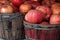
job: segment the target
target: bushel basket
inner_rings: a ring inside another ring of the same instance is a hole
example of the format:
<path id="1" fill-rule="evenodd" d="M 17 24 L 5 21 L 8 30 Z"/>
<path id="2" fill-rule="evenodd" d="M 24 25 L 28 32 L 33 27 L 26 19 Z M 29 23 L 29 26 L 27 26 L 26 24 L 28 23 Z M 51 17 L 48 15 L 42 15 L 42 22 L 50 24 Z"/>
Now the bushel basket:
<path id="1" fill-rule="evenodd" d="M 0 39 L 3 40 L 19 40 L 24 37 L 22 37 L 23 35 L 22 26 L 23 28 L 22 24 L 23 18 L 22 19 L 22 14 L 18 13 L 14 13 L 6 14 L 0 13 Z"/>
<path id="2" fill-rule="evenodd" d="M 26 40 L 60 40 L 60 25 L 46 25 L 36 24 L 32 24 L 25 21 L 24 20 L 25 32 Z"/>

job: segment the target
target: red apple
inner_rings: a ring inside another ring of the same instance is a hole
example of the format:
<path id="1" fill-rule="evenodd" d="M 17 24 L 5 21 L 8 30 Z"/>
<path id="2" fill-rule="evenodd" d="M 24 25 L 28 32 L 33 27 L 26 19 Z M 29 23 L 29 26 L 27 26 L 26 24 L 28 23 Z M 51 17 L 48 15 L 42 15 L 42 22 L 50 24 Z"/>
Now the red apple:
<path id="1" fill-rule="evenodd" d="M 25 16 L 25 20 L 31 23 L 39 23 L 43 20 L 45 15 L 40 11 L 34 10 L 30 10 Z"/>
<path id="2" fill-rule="evenodd" d="M 10 4 L 12 7 L 14 11 L 15 12 L 19 12 L 19 8 L 15 6 L 11 3 Z"/>
<path id="3" fill-rule="evenodd" d="M 49 19 L 50 15 L 51 15 L 51 11 L 49 7 L 45 6 L 40 6 L 36 7 L 36 10 L 42 11 L 45 15 L 45 19 Z"/>
<path id="4" fill-rule="evenodd" d="M 0 9 L 2 8 L 2 4 L 0 4 Z M 0 11 L 1 13 L 1 10 Z"/>
<path id="5" fill-rule="evenodd" d="M 31 4 L 31 1 L 25 1 L 24 4 Z"/>
<path id="6" fill-rule="evenodd" d="M 45 25 L 50 24 L 48 22 L 44 21 L 39 24 Z"/>
<path id="7" fill-rule="evenodd" d="M 29 4 L 23 4 L 19 7 L 19 11 L 23 13 L 27 12 L 31 9 L 31 5 Z"/>
<path id="8" fill-rule="evenodd" d="M 36 2 L 31 2 L 32 7 L 35 8 L 38 6 L 40 6 L 40 3 Z"/>
<path id="9" fill-rule="evenodd" d="M 56 1 L 54 0 L 43 0 L 42 3 L 42 5 L 51 6 L 51 4 L 52 4 Z"/>
<path id="10" fill-rule="evenodd" d="M 40 6 L 40 3 L 32 1 L 26 1 L 23 3 L 32 5 L 33 8 L 37 8 L 35 7 Z"/>
<path id="11" fill-rule="evenodd" d="M 13 9 L 12 6 L 8 5 L 2 5 L 2 7 L 0 9 L 0 13 L 13 13 Z"/>
<path id="12" fill-rule="evenodd" d="M 22 0 L 11 0 L 12 3 L 16 6 L 20 6 L 22 4 Z"/>
<path id="13" fill-rule="evenodd" d="M 2 4 L 0 4 L 0 9 L 2 6 Z"/>
<path id="14" fill-rule="evenodd" d="M 50 18 L 50 24 L 60 24 L 60 15 L 52 15 Z"/>

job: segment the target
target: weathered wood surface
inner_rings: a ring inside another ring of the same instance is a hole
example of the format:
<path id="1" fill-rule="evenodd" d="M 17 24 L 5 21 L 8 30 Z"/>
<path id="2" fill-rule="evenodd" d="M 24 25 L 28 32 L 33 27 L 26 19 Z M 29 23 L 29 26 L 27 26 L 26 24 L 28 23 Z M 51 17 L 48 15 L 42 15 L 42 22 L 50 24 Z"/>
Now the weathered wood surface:
<path id="1" fill-rule="evenodd" d="M 4 22 L 0 22 L 0 38 L 4 38 L 8 39 L 8 22 L 6 21 Z"/>
<path id="2" fill-rule="evenodd" d="M 5 38 L 7 40 L 20 40 L 18 39 L 22 40 L 20 39 L 24 37 L 22 29 L 23 29 L 23 19 L 21 15 L 20 17 L 16 17 L 16 18 L 9 22 L 9 21 L 0 22 L 0 38 Z"/>

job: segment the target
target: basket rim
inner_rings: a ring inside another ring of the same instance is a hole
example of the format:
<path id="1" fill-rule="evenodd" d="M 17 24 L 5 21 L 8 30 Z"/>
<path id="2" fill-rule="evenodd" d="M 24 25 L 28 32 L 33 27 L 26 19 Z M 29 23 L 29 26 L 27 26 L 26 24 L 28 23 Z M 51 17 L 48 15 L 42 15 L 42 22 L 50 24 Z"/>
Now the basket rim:
<path id="1" fill-rule="evenodd" d="M 24 16 L 22 14 L 17 12 L 18 13 L 5 13 L 7 14 L 3 13 L 0 13 L 0 22 L 3 21 L 10 20 L 17 17 Z"/>
<path id="2" fill-rule="evenodd" d="M 46 25 L 38 24 L 33 24 L 26 21 L 22 21 L 24 22 L 24 26 L 25 24 L 29 25 L 28 28 L 34 28 L 34 27 L 31 26 L 37 26 L 35 25 L 40 26 L 40 28 L 59 28 L 60 28 L 60 24 L 50 24 Z M 36 29 L 40 29 L 38 28 L 36 28 Z M 27 26 L 25 26 L 25 27 L 26 27 Z M 30 26 L 32 27 L 29 27 Z"/>

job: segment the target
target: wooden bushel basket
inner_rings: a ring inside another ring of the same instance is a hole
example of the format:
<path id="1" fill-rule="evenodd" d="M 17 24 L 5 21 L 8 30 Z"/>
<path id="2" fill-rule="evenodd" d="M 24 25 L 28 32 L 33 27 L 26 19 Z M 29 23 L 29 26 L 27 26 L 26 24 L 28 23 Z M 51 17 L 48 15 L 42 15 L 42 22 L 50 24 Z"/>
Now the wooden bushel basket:
<path id="1" fill-rule="evenodd" d="M 24 21 L 25 31 L 26 40 L 60 40 L 60 25 L 49 25 L 51 24 L 47 25 L 35 24 L 27 23 L 29 22 Z"/>
<path id="2" fill-rule="evenodd" d="M 23 24 L 22 26 L 23 20 L 22 14 L 16 13 L 17 14 L 12 13 L 14 14 L 2 14 L 4 13 L 0 14 L 0 38 L 6 40 L 23 40 L 21 39 L 25 36 L 23 36 L 23 30 L 22 32 Z"/>

